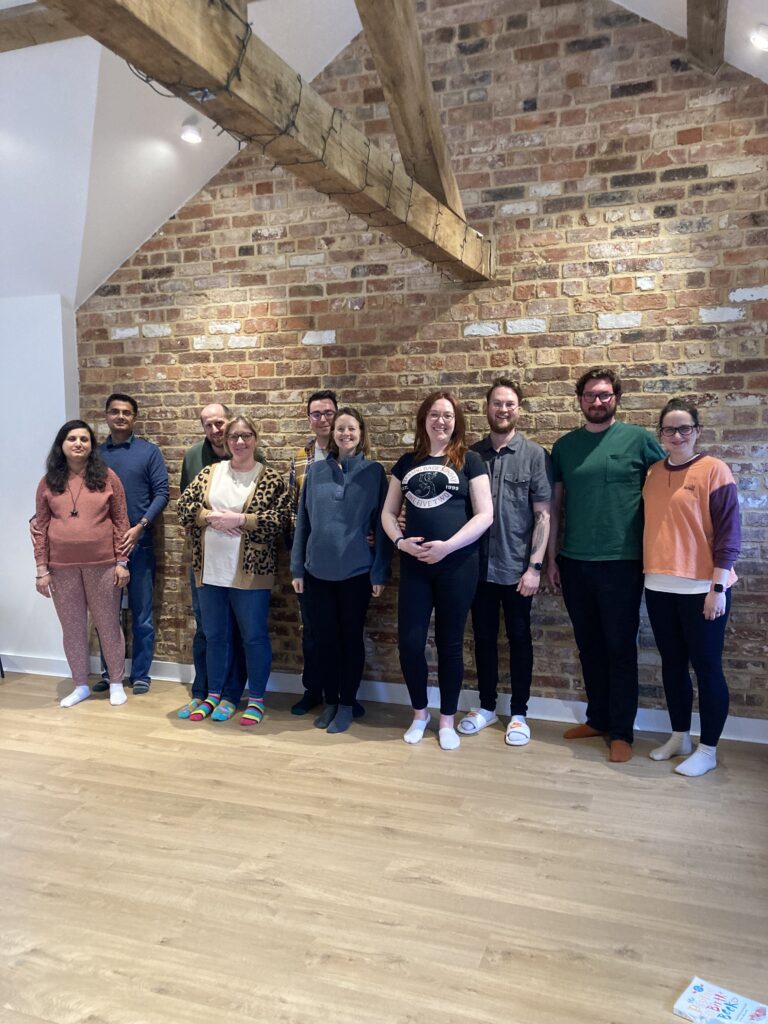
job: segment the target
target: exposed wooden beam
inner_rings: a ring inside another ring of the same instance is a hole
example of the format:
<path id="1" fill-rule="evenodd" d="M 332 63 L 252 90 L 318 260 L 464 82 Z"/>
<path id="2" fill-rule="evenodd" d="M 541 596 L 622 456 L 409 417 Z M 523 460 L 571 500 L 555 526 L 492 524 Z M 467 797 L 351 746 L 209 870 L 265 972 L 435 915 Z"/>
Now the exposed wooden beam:
<path id="1" fill-rule="evenodd" d="M 53 42 L 83 36 L 84 32 L 72 24 L 61 12 L 50 10 L 38 3 L 28 3 L 5 9 L 0 11 L 0 52 L 6 52 L 45 43 Z"/>
<path id="2" fill-rule="evenodd" d="M 715 73 L 723 63 L 728 0 L 687 0 L 687 31 L 689 55 L 692 63 L 710 73 Z"/>
<path id="3" fill-rule="evenodd" d="M 453 172 L 431 81 L 428 73 L 421 37 L 416 18 L 413 0 L 355 0 L 357 8 L 380 78 L 405 168 L 414 179 L 462 218 L 464 213 L 461 197 Z"/>
<path id="4" fill-rule="evenodd" d="M 459 280 L 484 281 L 494 276 L 493 245 L 409 176 L 403 168 L 352 126 L 255 35 L 250 38 L 244 57 L 238 37 L 243 38 L 243 24 L 222 4 L 199 0 L 50 0 L 49 5 L 66 14 L 78 27 L 170 89 L 181 98 L 224 127 L 263 145 L 268 156 L 378 229 Z M 238 75 L 230 76 L 242 56 Z"/>

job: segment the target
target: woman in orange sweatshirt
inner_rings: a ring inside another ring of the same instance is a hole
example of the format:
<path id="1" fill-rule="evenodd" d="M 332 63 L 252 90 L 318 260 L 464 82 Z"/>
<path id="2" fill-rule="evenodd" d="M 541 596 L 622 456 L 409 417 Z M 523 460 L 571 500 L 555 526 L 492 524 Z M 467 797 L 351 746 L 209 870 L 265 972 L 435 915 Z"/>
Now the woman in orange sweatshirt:
<path id="1" fill-rule="evenodd" d="M 649 755 L 654 761 L 689 755 L 675 770 L 688 777 L 700 776 L 716 767 L 716 747 L 728 714 L 729 694 L 722 666 L 725 629 L 731 606 L 731 587 L 737 578 L 733 568 L 740 549 L 740 524 L 737 488 L 730 470 L 722 460 L 694 451 L 701 431 L 697 407 L 682 399 L 671 399 L 659 415 L 659 436 L 669 455 L 650 467 L 643 490 L 645 516 L 644 537 L 645 602 L 662 663 L 662 677 L 673 731 L 669 740 Z M 701 728 L 700 744 L 692 755 L 690 734 L 693 694 L 689 666 L 693 667 L 698 685 Z"/>

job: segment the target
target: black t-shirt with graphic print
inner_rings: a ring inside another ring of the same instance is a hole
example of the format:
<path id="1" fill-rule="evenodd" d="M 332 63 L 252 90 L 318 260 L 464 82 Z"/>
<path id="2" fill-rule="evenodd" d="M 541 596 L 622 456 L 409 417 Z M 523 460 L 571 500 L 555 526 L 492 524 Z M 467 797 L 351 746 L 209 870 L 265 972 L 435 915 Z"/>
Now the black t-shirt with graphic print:
<path id="1" fill-rule="evenodd" d="M 443 457 L 427 457 L 416 461 L 413 453 L 407 453 L 399 459 L 392 469 L 393 476 L 401 481 L 406 511 L 406 537 L 422 537 L 426 540 L 448 540 L 472 518 L 473 514 L 469 491 L 469 480 L 487 473 L 483 461 L 475 452 L 468 451 L 465 456 L 465 464 L 459 471 Z M 469 547 L 476 548 L 477 541 Z"/>

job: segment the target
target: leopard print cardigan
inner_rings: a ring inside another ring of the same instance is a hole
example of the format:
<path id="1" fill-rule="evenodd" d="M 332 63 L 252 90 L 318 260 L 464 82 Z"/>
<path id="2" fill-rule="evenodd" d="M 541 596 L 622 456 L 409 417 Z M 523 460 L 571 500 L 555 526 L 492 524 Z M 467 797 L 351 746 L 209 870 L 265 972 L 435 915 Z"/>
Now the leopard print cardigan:
<path id="1" fill-rule="evenodd" d="M 241 510 L 246 516 L 241 541 L 239 567 L 232 586 L 238 589 L 272 589 L 277 566 L 277 541 L 289 526 L 291 517 L 291 504 L 289 491 L 281 476 L 274 470 L 264 466 L 257 480 L 246 507 Z M 214 471 L 226 463 L 218 463 L 203 468 L 179 498 L 176 511 L 179 523 L 189 531 L 192 548 L 192 565 L 197 586 L 202 586 L 204 555 L 203 535 L 205 528 L 205 513 L 210 511 L 209 492 Z"/>

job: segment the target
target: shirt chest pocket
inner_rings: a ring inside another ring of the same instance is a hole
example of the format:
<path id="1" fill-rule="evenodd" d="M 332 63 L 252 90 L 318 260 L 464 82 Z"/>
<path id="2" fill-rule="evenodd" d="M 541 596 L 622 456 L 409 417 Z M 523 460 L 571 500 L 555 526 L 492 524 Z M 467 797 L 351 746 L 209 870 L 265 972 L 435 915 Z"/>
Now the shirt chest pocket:
<path id="1" fill-rule="evenodd" d="M 515 505 L 528 505 L 531 481 L 530 477 L 516 478 L 511 478 L 505 477 L 502 481 L 502 497 L 504 501 L 509 502 Z"/>
<path id="2" fill-rule="evenodd" d="M 606 461 L 605 478 L 607 483 L 628 483 L 637 482 L 639 479 L 638 467 L 635 465 L 631 456 L 617 455 L 609 455 Z"/>

